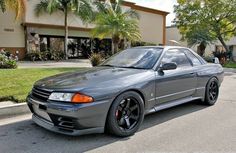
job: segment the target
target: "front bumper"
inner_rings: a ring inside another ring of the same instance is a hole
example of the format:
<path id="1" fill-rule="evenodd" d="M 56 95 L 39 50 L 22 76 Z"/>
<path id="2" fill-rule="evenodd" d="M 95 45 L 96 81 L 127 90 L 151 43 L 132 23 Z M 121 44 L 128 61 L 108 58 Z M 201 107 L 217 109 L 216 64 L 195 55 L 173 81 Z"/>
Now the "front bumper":
<path id="1" fill-rule="evenodd" d="M 45 102 L 40 101 L 30 96 L 27 97 L 27 102 L 30 109 L 33 114 L 32 118 L 35 123 L 51 131 L 63 134 L 70 135 L 79 135 L 95 133 L 103 133 L 105 125 L 106 119 L 111 102 L 109 100 L 105 100 L 91 103 L 87 104 L 73 104 L 49 101 Z"/>

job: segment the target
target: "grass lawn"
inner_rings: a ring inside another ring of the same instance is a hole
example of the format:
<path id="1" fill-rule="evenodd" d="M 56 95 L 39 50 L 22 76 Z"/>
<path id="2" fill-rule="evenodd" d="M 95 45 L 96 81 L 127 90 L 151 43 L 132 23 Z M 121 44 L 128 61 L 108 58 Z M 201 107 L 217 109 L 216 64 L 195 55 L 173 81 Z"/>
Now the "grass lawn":
<path id="1" fill-rule="evenodd" d="M 224 67 L 229 68 L 236 68 L 236 62 L 229 62 L 225 64 L 224 63 Z"/>
<path id="2" fill-rule="evenodd" d="M 80 71 L 86 69 L 84 68 L 48 68 L 40 69 L 36 68 L 38 69 L 0 69 L 0 101 L 5 101 L 9 100 L 17 102 L 24 102 L 28 93 L 30 92 L 35 81 L 45 77 L 57 74 L 70 71 Z"/>

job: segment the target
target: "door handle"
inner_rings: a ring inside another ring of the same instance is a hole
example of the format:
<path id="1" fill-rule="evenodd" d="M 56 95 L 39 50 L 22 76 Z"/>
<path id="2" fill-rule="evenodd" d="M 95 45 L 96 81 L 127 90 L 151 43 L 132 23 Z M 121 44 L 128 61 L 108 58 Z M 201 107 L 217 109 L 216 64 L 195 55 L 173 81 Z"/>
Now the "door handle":
<path id="1" fill-rule="evenodd" d="M 189 73 L 189 75 L 194 76 L 197 74 L 193 72 L 191 73 Z"/>

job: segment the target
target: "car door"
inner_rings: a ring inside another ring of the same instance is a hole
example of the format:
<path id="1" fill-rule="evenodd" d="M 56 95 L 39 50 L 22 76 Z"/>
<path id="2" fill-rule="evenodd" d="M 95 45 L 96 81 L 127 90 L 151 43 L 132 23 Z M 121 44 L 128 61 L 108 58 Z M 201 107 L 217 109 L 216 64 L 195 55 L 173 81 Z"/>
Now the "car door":
<path id="1" fill-rule="evenodd" d="M 194 94 L 196 85 L 197 83 L 197 78 L 196 74 L 193 70 L 193 66 L 191 61 L 187 57 L 183 50 L 179 49 L 171 49 L 167 51 L 166 51 L 162 59 L 161 60 L 161 64 L 160 66 L 166 63 L 168 63 L 173 62 L 177 64 L 177 69 L 171 70 L 166 70 L 161 72 L 159 71 L 156 72 L 156 102 L 157 105 L 160 104 L 171 101 L 181 99 L 187 97 L 189 97 Z"/>

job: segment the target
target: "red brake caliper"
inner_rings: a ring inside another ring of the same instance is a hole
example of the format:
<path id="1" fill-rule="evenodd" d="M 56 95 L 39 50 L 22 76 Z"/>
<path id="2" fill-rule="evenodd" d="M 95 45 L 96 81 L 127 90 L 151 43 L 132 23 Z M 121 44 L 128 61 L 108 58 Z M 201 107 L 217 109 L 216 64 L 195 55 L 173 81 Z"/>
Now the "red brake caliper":
<path id="1" fill-rule="evenodd" d="M 115 115 L 117 119 L 119 116 L 119 110 L 116 110 L 116 111 Z"/>

